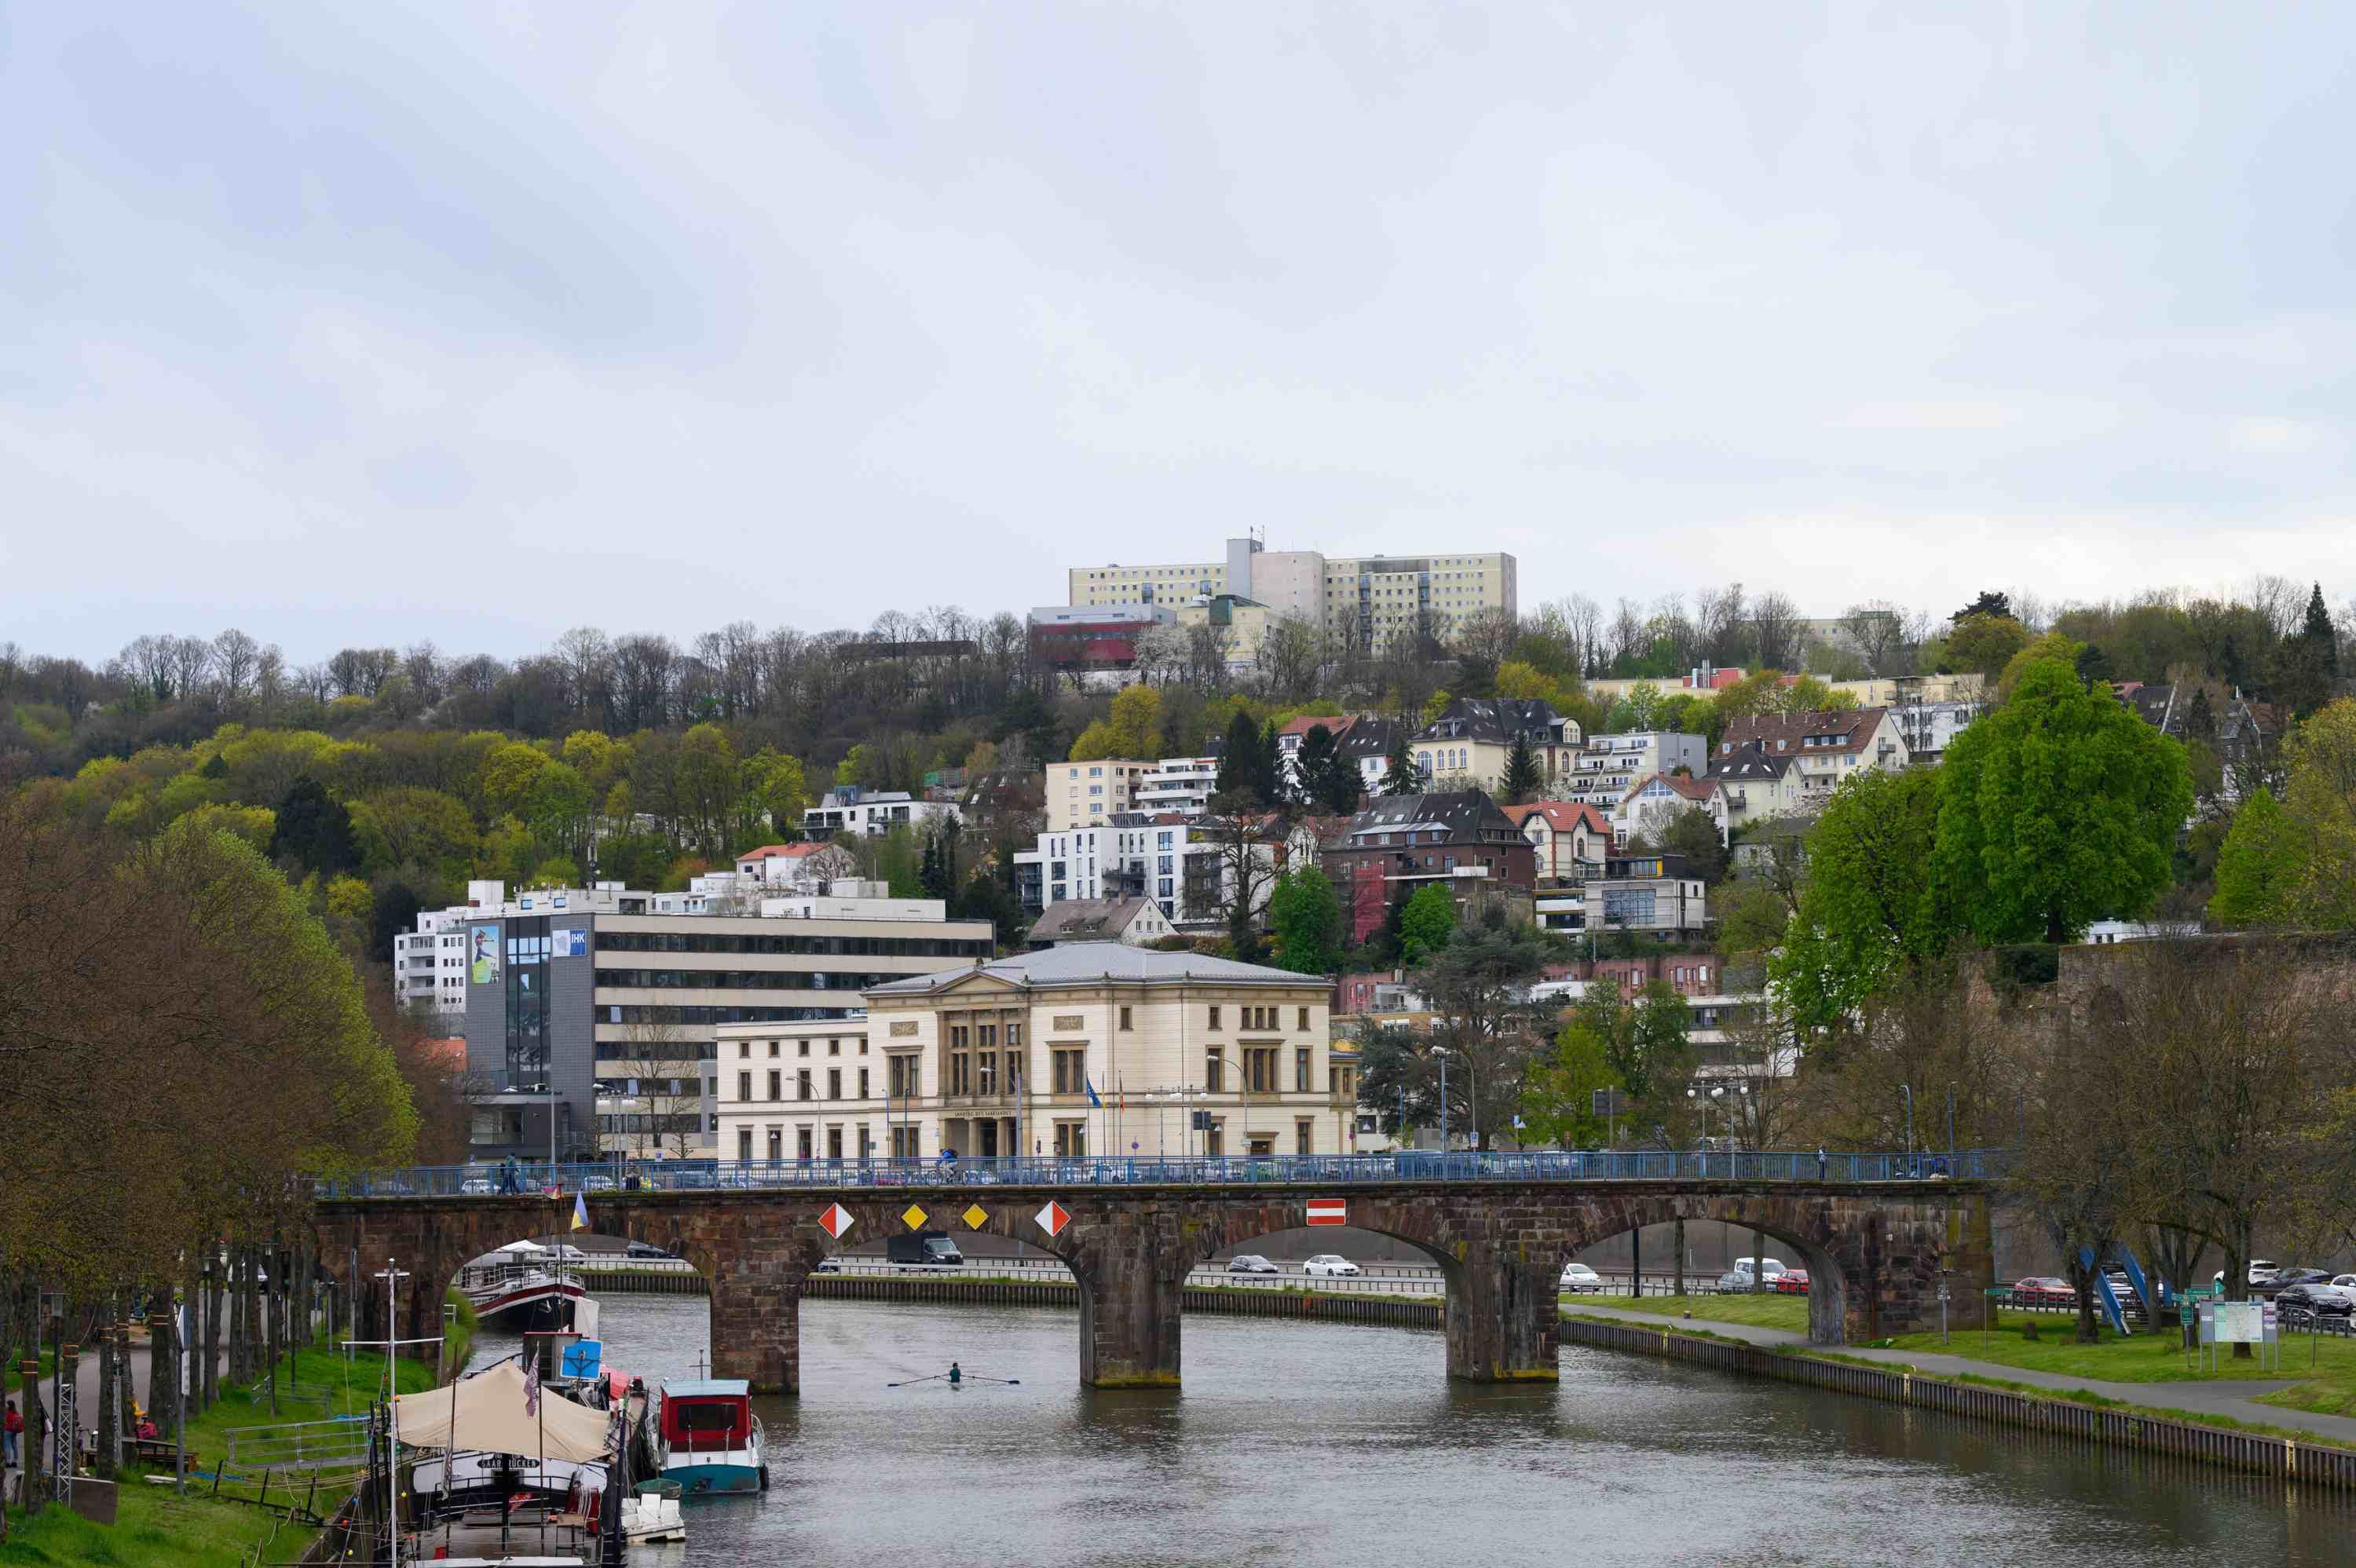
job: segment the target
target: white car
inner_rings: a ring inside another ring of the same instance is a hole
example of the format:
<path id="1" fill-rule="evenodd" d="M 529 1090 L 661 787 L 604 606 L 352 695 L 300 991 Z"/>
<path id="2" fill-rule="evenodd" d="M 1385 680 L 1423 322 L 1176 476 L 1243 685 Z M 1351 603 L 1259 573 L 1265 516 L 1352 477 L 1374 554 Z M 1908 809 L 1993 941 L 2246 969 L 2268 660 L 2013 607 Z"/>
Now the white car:
<path id="1" fill-rule="evenodd" d="M 1358 1276 L 1362 1272 L 1356 1264 L 1336 1254 L 1320 1254 L 1309 1258 L 1303 1265 L 1303 1274 L 1313 1276 Z"/>
<path id="2" fill-rule="evenodd" d="M 1589 1265 L 1575 1262 L 1565 1264 L 1559 1278 L 1558 1290 L 1564 1293 L 1601 1293 L 1603 1288 L 1603 1281 Z"/>
<path id="3" fill-rule="evenodd" d="M 2280 1266 L 2272 1260 L 2250 1259 L 2247 1265 L 2247 1284 L 2254 1288 L 2278 1270 Z M 2222 1270 L 2218 1270 L 2212 1277 L 2212 1284 L 2222 1285 L 2224 1276 Z"/>
<path id="4" fill-rule="evenodd" d="M 487 1195 L 493 1193 L 494 1186 L 489 1179 L 477 1177 L 465 1179 L 460 1186 L 460 1193 L 467 1195 Z"/>
<path id="5" fill-rule="evenodd" d="M 1745 1293 L 1754 1289 L 1754 1276 L 1751 1267 L 1751 1259 L 1736 1259 L 1736 1266 L 1720 1276 L 1717 1287 L 1719 1293 Z M 1774 1283 L 1785 1271 L 1780 1263 L 1771 1258 L 1766 1260 L 1766 1270 L 1763 1276 L 1763 1288 L 1772 1289 Z"/>
<path id="6" fill-rule="evenodd" d="M 2356 1288 L 2356 1273 L 2338 1275 L 2329 1282 L 2333 1286 L 2342 1288 Z"/>

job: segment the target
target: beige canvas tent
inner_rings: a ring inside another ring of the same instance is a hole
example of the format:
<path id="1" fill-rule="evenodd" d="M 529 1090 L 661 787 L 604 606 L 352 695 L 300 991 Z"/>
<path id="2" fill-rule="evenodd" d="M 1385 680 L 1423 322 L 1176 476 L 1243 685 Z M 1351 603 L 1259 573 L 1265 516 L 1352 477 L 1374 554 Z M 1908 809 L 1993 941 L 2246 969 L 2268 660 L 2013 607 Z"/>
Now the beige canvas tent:
<path id="1" fill-rule="evenodd" d="M 413 1447 L 482 1451 L 581 1462 L 603 1460 L 607 1455 L 609 1416 L 543 1391 L 538 1415 L 527 1413 L 524 1373 L 510 1361 L 442 1389 L 399 1396 L 395 1403 L 399 1442 Z"/>

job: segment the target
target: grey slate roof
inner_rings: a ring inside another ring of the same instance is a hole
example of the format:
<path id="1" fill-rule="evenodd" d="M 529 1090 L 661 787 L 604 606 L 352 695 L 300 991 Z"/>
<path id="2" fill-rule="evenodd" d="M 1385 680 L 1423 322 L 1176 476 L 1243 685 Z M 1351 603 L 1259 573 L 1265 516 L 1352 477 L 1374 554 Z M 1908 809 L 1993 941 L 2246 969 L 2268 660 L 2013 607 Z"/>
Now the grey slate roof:
<path id="1" fill-rule="evenodd" d="M 1370 834 L 1438 830 L 1447 833 L 1447 844 L 1478 838 L 1486 830 L 1518 838 L 1520 830 L 1484 791 L 1466 790 L 1397 796 L 1378 796 L 1351 819 L 1344 837 L 1347 841 Z"/>
<path id="2" fill-rule="evenodd" d="M 1117 938 L 1152 903 L 1140 895 L 1114 899 L 1067 900 L 1050 905 L 1028 933 L 1031 941 L 1066 941 Z"/>
<path id="3" fill-rule="evenodd" d="M 1769 752 L 1753 741 L 1742 746 L 1731 753 L 1711 759 L 1708 771 L 1709 778 L 1737 783 L 1757 780 L 1780 780 L 1791 765 L 1791 758 Z"/>
<path id="4" fill-rule="evenodd" d="M 1114 943 L 1087 942 L 1008 956 L 972 967 L 946 970 L 867 987 L 869 997 L 919 997 L 937 993 L 980 974 L 1021 986 L 1054 987 L 1098 984 L 1108 979 L 1116 983 L 1175 984 L 1183 982 L 1300 987 L 1321 984 L 1317 976 L 1187 952 L 1162 952 Z"/>

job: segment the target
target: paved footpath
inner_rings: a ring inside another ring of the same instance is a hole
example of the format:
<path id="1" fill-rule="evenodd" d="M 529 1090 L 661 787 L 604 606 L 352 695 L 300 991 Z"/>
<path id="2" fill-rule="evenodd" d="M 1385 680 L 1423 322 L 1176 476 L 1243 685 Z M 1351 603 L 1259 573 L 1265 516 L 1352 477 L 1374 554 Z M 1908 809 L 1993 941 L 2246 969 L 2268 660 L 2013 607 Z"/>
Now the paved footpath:
<path id="1" fill-rule="evenodd" d="M 1967 1373 L 2022 1385 L 2059 1391 L 2081 1390 L 2147 1408 L 2168 1408 L 2224 1416 L 2244 1423 L 2306 1431 L 2356 1445 L 2356 1418 L 2306 1412 L 2257 1403 L 2250 1396 L 2286 1388 L 2294 1380 L 2125 1382 L 2087 1379 L 1933 1352 L 1843 1346 L 1830 1349 L 1846 1358 L 1908 1366 L 1923 1372 L 1952 1377 Z M 1696 1330 L 1764 1346 L 1807 1345 L 1804 1333 L 1612 1307 L 1583 1298 L 1565 1305 L 1565 1312 L 1595 1315 L 1647 1326 Z"/>

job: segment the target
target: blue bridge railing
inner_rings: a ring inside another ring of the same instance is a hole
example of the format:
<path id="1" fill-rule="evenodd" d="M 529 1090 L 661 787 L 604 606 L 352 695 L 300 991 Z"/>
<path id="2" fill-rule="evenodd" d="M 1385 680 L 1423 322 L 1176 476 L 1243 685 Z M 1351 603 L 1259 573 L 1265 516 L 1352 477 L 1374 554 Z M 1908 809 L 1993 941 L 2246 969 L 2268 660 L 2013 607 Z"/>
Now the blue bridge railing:
<path id="1" fill-rule="evenodd" d="M 1810 1151 L 1687 1151 L 1617 1149 L 1594 1151 L 1415 1151 L 1352 1155 L 1104 1157 L 1029 1157 L 914 1160 L 884 1158 L 753 1161 L 677 1159 L 585 1163 L 501 1162 L 413 1168 L 321 1180 L 316 1186 L 319 1199 L 572 1194 L 584 1191 L 894 1188 L 1265 1184 L 1339 1186 L 1428 1182 L 1768 1180 L 1845 1186 L 1994 1178 L 2003 1174 L 2008 1150 L 1986 1149 L 1943 1153 L 1828 1153 Z"/>

